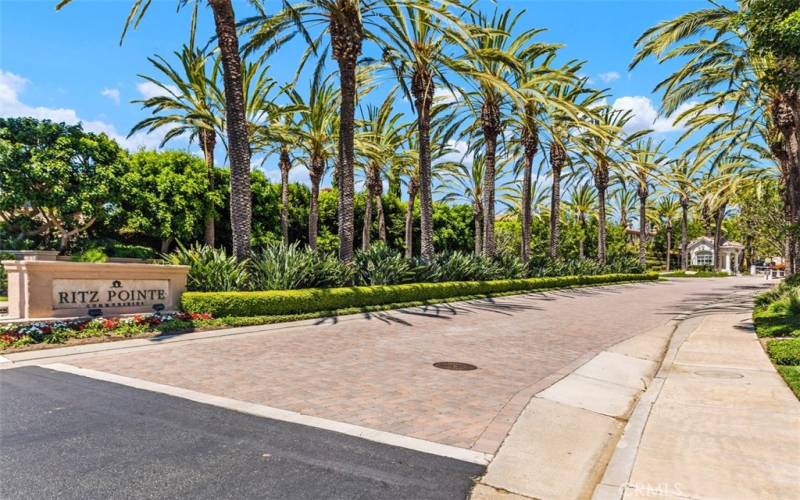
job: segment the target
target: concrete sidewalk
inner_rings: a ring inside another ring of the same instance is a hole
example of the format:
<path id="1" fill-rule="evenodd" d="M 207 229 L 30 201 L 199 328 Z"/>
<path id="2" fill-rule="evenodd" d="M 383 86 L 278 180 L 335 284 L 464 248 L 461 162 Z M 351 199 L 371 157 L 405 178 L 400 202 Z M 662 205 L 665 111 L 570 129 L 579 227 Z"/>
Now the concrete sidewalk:
<path id="1" fill-rule="evenodd" d="M 773 368 L 754 333 L 749 312 L 709 314 L 689 321 L 674 335 L 671 347 L 654 382 L 642 397 L 631 417 L 602 480 L 594 494 L 595 499 L 636 499 L 653 497 L 683 499 L 779 499 L 800 498 L 800 404 Z"/>

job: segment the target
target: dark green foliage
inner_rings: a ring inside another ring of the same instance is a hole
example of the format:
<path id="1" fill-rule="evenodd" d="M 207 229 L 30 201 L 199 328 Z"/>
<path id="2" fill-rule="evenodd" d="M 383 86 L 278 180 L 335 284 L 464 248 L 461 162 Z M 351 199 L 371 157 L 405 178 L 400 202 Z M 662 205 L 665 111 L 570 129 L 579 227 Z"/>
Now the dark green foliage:
<path id="1" fill-rule="evenodd" d="M 334 255 L 314 252 L 300 246 L 296 243 L 286 246 L 280 243 L 267 244 L 259 251 L 253 252 L 250 269 L 252 277 L 249 285 L 255 290 L 277 290 L 298 289 L 316 287 L 334 287 L 352 284 L 354 271 L 352 267 L 339 261 Z"/>
<path id="2" fill-rule="evenodd" d="M 481 281 L 495 278 L 496 270 L 491 261 L 471 253 L 456 251 L 437 255 L 432 263 L 427 266 L 419 264 L 424 271 L 419 281 L 443 282 L 450 281 Z"/>
<path id="3" fill-rule="evenodd" d="M 552 260 L 544 258 L 532 259 L 529 263 L 527 272 L 528 276 L 536 277 L 551 276 L 586 275 L 593 275 L 617 273 L 640 273 L 644 271 L 635 257 L 629 256 L 610 257 L 604 265 L 594 260 L 586 259 L 564 259 Z"/>
<path id="4" fill-rule="evenodd" d="M 520 291 L 541 290 L 550 288 L 641 280 L 657 280 L 657 274 L 616 274 L 599 276 L 571 276 L 555 278 L 537 278 L 510 280 L 405 284 L 336 288 L 323 288 L 299 290 L 248 292 L 213 292 L 209 293 L 187 292 L 182 295 L 181 304 L 184 311 L 210 313 L 215 317 L 296 314 L 318 311 L 333 311 L 350 307 L 376 306 L 383 304 L 403 303 Z"/>
<path id="5" fill-rule="evenodd" d="M 399 251 L 393 250 L 381 243 L 372 244 L 366 251 L 356 252 L 354 259 L 357 283 L 361 285 L 383 285 L 407 283 L 414 281 L 417 274 L 413 260 L 405 259 Z"/>
<path id="6" fill-rule="evenodd" d="M 102 248 L 89 248 L 81 253 L 72 257 L 72 260 L 78 262 L 89 262 L 100 263 L 108 261 L 108 256 Z"/>
<path id="7" fill-rule="evenodd" d="M 248 261 L 237 262 L 235 257 L 227 255 L 223 250 L 197 244 L 188 248 L 181 245 L 175 252 L 164 256 L 166 263 L 174 265 L 187 265 L 191 268 L 188 276 L 187 289 L 198 291 L 228 291 L 248 289 L 249 285 Z"/>
<path id="8" fill-rule="evenodd" d="M 106 252 L 110 257 L 123 258 L 133 258 L 146 260 L 155 258 L 155 253 L 152 248 L 139 245 L 130 245 L 118 243 L 114 243 L 107 247 L 106 248 Z"/>
<path id="9" fill-rule="evenodd" d="M 772 289 L 755 297 L 755 309 L 753 315 L 757 336 L 764 337 L 800 336 L 800 306 L 798 299 L 798 292 L 800 292 L 800 275 L 788 278 Z"/>

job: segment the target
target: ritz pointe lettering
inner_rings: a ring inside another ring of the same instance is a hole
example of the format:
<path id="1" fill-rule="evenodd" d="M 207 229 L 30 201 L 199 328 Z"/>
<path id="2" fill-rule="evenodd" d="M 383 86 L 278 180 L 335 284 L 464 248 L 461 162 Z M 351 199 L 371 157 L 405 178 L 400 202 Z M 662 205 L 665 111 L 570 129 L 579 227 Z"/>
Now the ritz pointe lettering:
<path id="1" fill-rule="evenodd" d="M 55 280 L 53 297 L 55 308 L 110 308 L 150 306 L 168 301 L 169 295 L 169 283 L 163 280 Z"/>

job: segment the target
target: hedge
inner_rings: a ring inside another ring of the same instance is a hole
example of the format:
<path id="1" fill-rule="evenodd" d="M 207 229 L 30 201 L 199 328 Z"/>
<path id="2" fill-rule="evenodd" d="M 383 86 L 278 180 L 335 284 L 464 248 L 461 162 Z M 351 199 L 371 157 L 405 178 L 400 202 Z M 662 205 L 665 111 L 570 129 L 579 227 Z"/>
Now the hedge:
<path id="1" fill-rule="evenodd" d="M 216 317 L 235 317 L 295 314 L 389 304 L 439 300 L 448 298 L 530 291 L 575 286 L 611 283 L 627 281 L 647 281 L 659 279 L 656 273 L 641 274 L 618 274 L 587 276 L 552 277 L 504 280 L 405 284 L 399 285 L 350 287 L 344 288 L 322 288 L 291 290 L 277 290 L 254 292 L 185 292 L 180 299 L 183 311 L 191 313 L 209 313 Z"/>

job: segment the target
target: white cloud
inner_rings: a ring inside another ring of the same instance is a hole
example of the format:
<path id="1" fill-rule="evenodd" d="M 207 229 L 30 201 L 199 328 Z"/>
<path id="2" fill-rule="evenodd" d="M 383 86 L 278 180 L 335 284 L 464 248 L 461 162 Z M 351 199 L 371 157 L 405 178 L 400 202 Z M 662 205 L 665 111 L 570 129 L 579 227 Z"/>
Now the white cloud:
<path id="1" fill-rule="evenodd" d="M 440 87 L 435 90 L 434 95 L 434 100 L 438 103 L 446 104 L 455 103 L 459 101 L 458 96 L 455 92 L 445 87 Z"/>
<path id="2" fill-rule="evenodd" d="M 610 83 L 614 81 L 619 79 L 621 76 L 618 72 L 614 71 L 609 71 L 611 72 L 607 72 L 599 74 L 598 76 L 602 81 L 606 83 Z"/>
<path id="3" fill-rule="evenodd" d="M 0 69 L 0 117 L 32 117 L 38 119 L 46 119 L 56 122 L 63 122 L 69 124 L 76 124 L 81 123 L 85 131 L 95 133 L 104 133 L 116 141 L 123 147 L 130 150 L 136 150 L 142 147 L 149 149 L 157 148 L 163 138 L 163 133 L 157 132 L 149 134 L 139 133 L 135 134 L 129 138 L 118 132 L 114 125 L 100 120 L 82 120 L 74 109 L 64 108 L 52 108 L 40 106 L 31 106 L 21 101 L 19 97 L 30 82 L 23 77 Z"/>
<path id="4" fill-rule="evenodd" d="M 162 96 L 168 96 L 169 92 L 160 86 L 150 81 L 146 81 L 141 83 L 137 84 L 137 89 L 141 96 L 145 99 Z M 178 88 L 172 85 L 166 85 L 167 89 L 172 92 L 177 92 Z"/>
<path id="5" fill-rule="evenodd" d="M 675 132 L 685 129 L 685 123 L 674 123 L 673 117 L 677 117 L 696 103 L 691 102 L 681 105 L 671 117 L 666 117 L 660 116 L 650 98 L 642 96 L 624 96 L 615 100 L 612 106 L 615 109 L 631 110 L 633 114 L 631 119 L 624 128 L 628 132 L 632 132 L 647 129 L 651 129 L 657 132 Z"/>
<path id="6" fill-rule="evenodd" d="M 103 88 L 100 93 L 102 96 L 107 97 L 113 101 L 116 105 L 120 105 L 120 93 L 119 89 L 115 88 Z"/>

